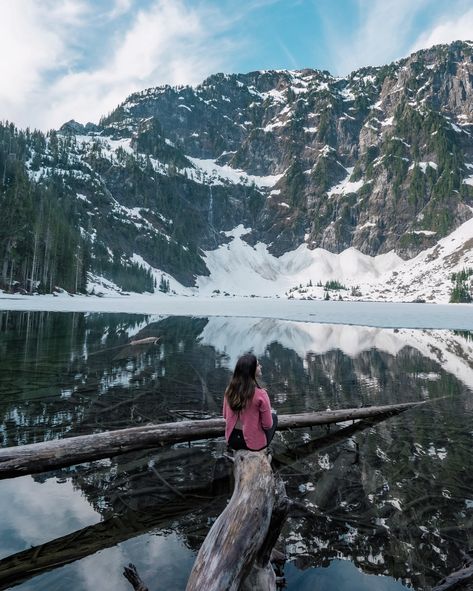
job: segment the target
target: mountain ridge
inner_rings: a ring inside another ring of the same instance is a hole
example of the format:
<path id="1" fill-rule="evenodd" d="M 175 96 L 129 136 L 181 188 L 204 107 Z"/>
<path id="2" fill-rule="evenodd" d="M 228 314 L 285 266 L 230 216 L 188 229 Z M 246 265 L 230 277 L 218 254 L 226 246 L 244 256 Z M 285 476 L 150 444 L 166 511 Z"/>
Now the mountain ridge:
<path id="1" fill-rule="evenodd" d="M 4 124 L 1 135 L 0 166 L 22 169 L 26 194 L 34 190 L 53 195 L 68 221 L 83 256 L 67 255 L 77 269 L 62 287 L 86 289 L 87 273 L 109 278 L 128 290 L 135 281 L 137 290 L 157 288 L 154 268 L 188 286 L 209 274 L 204 254 L 230 241 L 229 233 L 240 224 L 249 229 L 244 240 L 251 246 L 266 244 L 270 254 L 279 257 L 305 244 L 309 250 L 320 248 L 339 254 L 352 247 L 369 257 L 394 251 L 406 260 L 431 247 L 470 218 L 473 201 L 473 42 L 457 42 L 420 51 L 386 66 L 362 68 L 341 79 L 319 70 L 261 70 L 244 74 L 214 74 L 195 87 L 157 87 L 134 93 L 97 124 L 71 121 L 45 136 L 37 132 L 20 132 Z M 34 224 L 14 238 L 26 237 L 37 249 L 25 245 L 17 281 L 29 289 L 39 281 L 45 291 L 56 283 L 43 269 L 47 242 L 47 229 L 37 230 L 41 218 L 36 203 L 32 204 Z M 11 285 L 20 254 L 12 256 L 11 238 L 0 252 L 0 282 Z M 15 187 L 3 182 L 3 194 Z M 11 142 L 18 144 L 12 160 Z M 148 270 L 135 260 L 145 260 Z"/>

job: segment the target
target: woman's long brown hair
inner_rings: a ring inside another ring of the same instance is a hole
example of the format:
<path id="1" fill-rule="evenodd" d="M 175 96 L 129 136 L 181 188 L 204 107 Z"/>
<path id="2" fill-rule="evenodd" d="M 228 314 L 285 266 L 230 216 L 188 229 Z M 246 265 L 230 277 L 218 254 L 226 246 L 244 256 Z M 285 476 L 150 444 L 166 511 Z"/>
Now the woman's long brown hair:
<path id="1" fill-rule="evenodd" d="M 234 411 L 238 412 L 245 409 L 252 399 L 255 391 L 255 386 L 259 386 L 256 380 L 257 358 L 252 353 L 241 356 L 237 363 L 231 380 L 225 391 L 225 396 L 230 407 Z"/>

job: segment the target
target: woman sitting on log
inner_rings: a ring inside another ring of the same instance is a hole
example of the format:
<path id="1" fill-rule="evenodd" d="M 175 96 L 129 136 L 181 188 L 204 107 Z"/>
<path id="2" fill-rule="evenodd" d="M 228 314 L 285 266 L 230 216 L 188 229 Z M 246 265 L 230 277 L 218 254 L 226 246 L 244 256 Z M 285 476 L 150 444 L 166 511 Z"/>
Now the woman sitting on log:
<path id="1" fill-rule="evenodd" d="M 261 377 L 261 367 L 254 355 L 246 354 L 238 360 L 230 383 L 225 391 L 223 409 L 223 413 L 226 423 L 225 435 L 228 445 L 234 450 L 242 450 L 259 451 L 267 447 L 273 438 L 277 425 L 277 415 L 271 408 L 270 400 L 266 391 L 260 387 L 257 381 L 257 377 Z"/>

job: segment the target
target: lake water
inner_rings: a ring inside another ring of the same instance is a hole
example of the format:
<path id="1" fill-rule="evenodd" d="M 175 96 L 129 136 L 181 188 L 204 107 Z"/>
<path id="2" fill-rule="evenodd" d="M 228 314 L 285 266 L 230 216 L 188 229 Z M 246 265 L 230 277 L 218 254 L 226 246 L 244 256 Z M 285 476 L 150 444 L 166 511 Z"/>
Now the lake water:
<path id="1" fill-rule="evenodd" d="M 205 318 L 46 312 L 0 312 L 0 442 L 4 447 L 147 423 L 219 416 L 225 387 L 237 357 L 250 349 L 260 358 L 265 385 L 279 414 L 425 400 L 429 403 L 382 422 L 276 433 L 273 464 L 286 483 L 287 494 L 311 509 L 311 515 L 290 518 L 280 540 L 288 558 L 284 572 L 288 590 L 391 591 L 407 588 L 425 590 L 462 564 L 464 554 L 473 544 L 473 475 L 471 453 L 473 438 L 473 334 L 466 331 L 372 328 L 249 318 Z M 0 481 L 0 590 L 16 585 L 17 590 L 126 591 L 132 588 L 122 575 L 123 567 L 132 561 L 151 590 L 183 590 L 199 546 L 232 492 L 231 468 L 221 454 L 226 449 L 222 438 L 144 451 L 39 475 Z M 133 345 L 131 341 L 152 336 L 159 337 L 157 344 Z"/>

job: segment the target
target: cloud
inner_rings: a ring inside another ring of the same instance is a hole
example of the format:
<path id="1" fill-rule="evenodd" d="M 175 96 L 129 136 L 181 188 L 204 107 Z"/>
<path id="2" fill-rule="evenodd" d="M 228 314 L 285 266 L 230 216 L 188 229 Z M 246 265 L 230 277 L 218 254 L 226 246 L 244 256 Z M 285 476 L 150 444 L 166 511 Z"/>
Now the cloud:
<path id="1" fill-rule="evenodd" d="M 53 107 L 51 116 L 46 119 L 48 126 L 57 125 L 73 117 L 81 121 L 95 120 L 110 111 L 130 93 L 148 87 L 166 83 L 173 85 L 182 84 L 195 84 L 227 63 L 233 45 L 220 38 L 218 33 L 226 27 L 226 21 L 220 13 L 208 8 L 192 9 L 181 0 L 161 0 L 154 3 L 150 9 L 140 11 L 123 37 L 116 40 L 110 54 L 99 68 L 66 74 L 53 85 L 49 98 Z"/>
<path id="2" fill-rule="evenodd" d="M 359 24 L 354 23 L 352 34 L 340 33 L 336 24 L 332 22 L 325 16 L 325 25 L 332 49 L 332 67 L 337 74 L 345 75 L 360 67 L 372 65 L 382 65 L 403 56 L 406 45 L 411 37 L 416 17 L 428 6 L 430 0 L 382 0 L 357 0 L 356 5 L 356 20 Z"/>
<path id="3" fill-rule="evenodd" d="M 459 40 L 473 40 L 473 8 L 463 13 L 452 17 L 448 19 L 444 16 L 435 23 L 430 30 L 421 34 L 412 46 L 410 52 L 412 52 L 438 44 L 444 44 Z"/>
<path id="4" fill-rule="evenodd" d="M 43 5 L 33 0 L 16 0 L 7 11 L 7 19 L 2 19 L 2 33 L 14 25 L 20 32 L 13 51 L 7 50 L 8 41 L 0 41 L 0 48 L 4 54 L 12 55 L 11 64 L 3 65 L 2 80 L 9 82 L 2 85 L 3 92 L 0 96 L 0 119 L 9 119 L 21 126 L 29 125 L 45 129 L 58 126 L 72 118 L 83 122 L 95 121 L 112 110 L 132 92 L 161 84 L 196 84 L 215 71 L 229 70 L 241 48 L 242 36 L 224 36 L 241 17 L 242 11 L 224 10 L 225 3 L 202 2 L 197 3 L 186 0 L 154 0 L 143 9 L 131 11 L 132 3 L 128 0 L 115 0 L 111 10 L 105 15 L 109 21 L 126 13 L 133 15 L 121 27 L 105 29 L 106 39 L 94 39 L 90 32 L 93 25 L 93 3 L 76 0 L 47 0 Z M 81 46 L 86 40 L 100 42 L 100 51 Z M 246 11 L 260 5 L 256 1 Z M 83 58 L 90 51 L 89 62 Z M 9 36 L 13 44 L 14 32 Z"/>
<path id="5" fill-rule="evenodd" d="M 77 48 L 69 43 L 71 29 L 81 24 L 87 12 L 87 4 L 78 0 L 45 0 L 41 3 L 31 0 L 15 0 L 15 2 L 2 3 L 2 17 L 0 21 L 0 52 L 3 57 L 0 61 L 0 119 L 6 119 L 23 124 L 29 124 L 26 114 L 30 114 L 49 74 L 71 66 L 77 58 Z"/>
<path id="6" fill-rule="evenodd" d="M 132 0 L 114 0 L 112 8 L 109 12 L 107 16 L 111 19 L 115 18 L 122 15 L 129 11 L 132 6 Z"/>
<path id="7" fill-rule="evenodd" d="M 32 91 L 36 86 L 41 78 L 42 73 L 55 66 L 64 46 L 61 39 L 53 29 L 37 26 L 42 16 L 41 11 L 34 0 L 18 0 L 14 2 L 5 3 L 2 7 L 2 17 L 0 21 L 0 49 L 2 56 L 0 63 L 0 78 L 2 82 L 0 89 L 0 101 L 10 104 L 22 100 L 22 96 Z"/>

